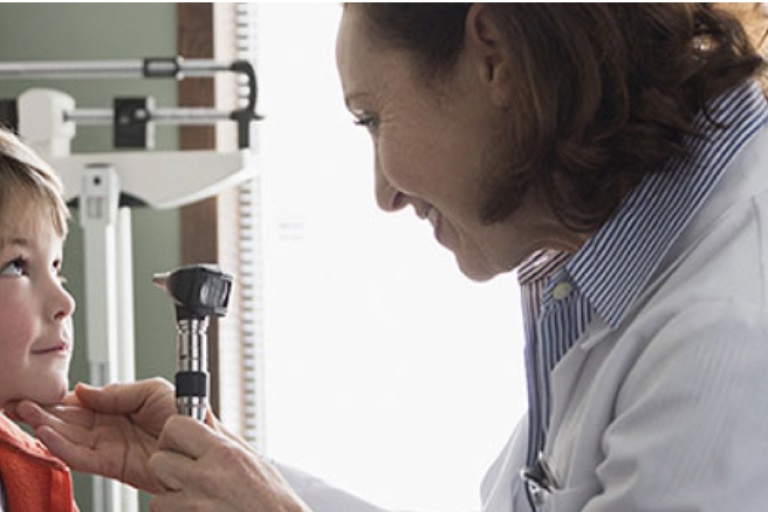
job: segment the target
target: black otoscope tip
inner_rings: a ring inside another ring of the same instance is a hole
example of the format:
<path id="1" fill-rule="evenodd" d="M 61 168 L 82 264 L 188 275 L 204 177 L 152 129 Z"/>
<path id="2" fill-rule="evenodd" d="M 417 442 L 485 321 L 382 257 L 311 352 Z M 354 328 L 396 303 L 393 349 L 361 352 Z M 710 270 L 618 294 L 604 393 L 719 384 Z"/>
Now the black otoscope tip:
<path id="1" fill-rule="evenodd" d="M 177 312 L 177 319 L 190 318 L 202 318 L 215 315 L 222 316 L 226 314 L 234 277 L 222 271 L 216 265 L 198 264 L 178 268 L 171 272 L 153 275 L 153 283 L 168 293 L 175 303 Z"/>

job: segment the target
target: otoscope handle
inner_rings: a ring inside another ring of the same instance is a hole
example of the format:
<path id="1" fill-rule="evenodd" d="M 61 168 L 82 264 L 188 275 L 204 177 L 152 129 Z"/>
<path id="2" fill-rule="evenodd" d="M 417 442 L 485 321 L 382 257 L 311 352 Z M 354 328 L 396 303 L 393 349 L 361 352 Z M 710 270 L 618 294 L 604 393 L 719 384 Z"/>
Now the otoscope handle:
<path id="1" fill-rule="evenodd" d="M 177 371 L 175 378 L 177 409 L 180 414 L 193 417 L 200 421 L 204 421 L 206 414 L 207 399 L 209 395 L 209 382 L 207 354 L 207 330 L 210 319 L 206 318 L 196 318 L 178 319 L 177 324 Z"/>
<path id="2" fill-rule="evenodd" d="M 204 372 L 177 372 L 175 376 L 177 412 L 181 415 L 192 417 L 201 422 L 204 422 L 207 412 L 208 378 L 208 374 Z"/>

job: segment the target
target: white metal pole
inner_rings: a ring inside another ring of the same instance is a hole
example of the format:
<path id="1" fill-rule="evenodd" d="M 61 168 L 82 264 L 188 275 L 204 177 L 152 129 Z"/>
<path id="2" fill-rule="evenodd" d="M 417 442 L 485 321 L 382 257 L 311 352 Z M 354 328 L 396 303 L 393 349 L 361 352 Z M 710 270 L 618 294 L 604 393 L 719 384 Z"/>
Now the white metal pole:
<path id="1" fill-rule="evenodd" d="M 118 336 L 116 264 L 116 229 L 119 194 L 119 180 L 115 171 L 110 165 L 90 167 L 84 171 L 80 199 L 80 221 L 84 231 L 85 302 L 87 323 L 86 330 L 87 355 L 90 367 L 90 380 L 93 385 L 100 386 L 113 382 L 117 377 L 117 354 Z M 93 477 L 93 512 L 121 512 L 120 506 L 119 483 L 100 477 Z"/>
<path id="2" fill-rule="evenodd" d="M 132 240 L 132 215 L 129 207 L 119 207 L 117 215 L 116 244 L 117 274 L 117 323 L 118 327 L 117 336 L 117 382 L 133 382 L 136 378 L 135 349 L 135 335 L 134 314 Z M 128 512 L 139 512 L 138 493 L 134 488 L 120 483 L 120 505 L 117 511 Z"/>

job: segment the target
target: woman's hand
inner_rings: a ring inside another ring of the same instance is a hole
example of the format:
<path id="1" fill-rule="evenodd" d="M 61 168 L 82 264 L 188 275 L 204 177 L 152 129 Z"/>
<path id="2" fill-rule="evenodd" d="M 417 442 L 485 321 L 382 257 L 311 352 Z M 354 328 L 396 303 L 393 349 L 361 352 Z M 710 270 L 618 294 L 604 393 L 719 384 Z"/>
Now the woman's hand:
<path id="1" fill-rule="evenodd" d="M 19 402 L 10 411 L 13 416 L 30 425 L 38 438 L 46 444 L 51 452 L 76 470 L 116 479 L 150 493 L 154 493 L 162 490 L 148 470 L 148 461 L 157 448 L 158 438 L 166 421 L 176 413 L 173 385 L 162 379 L 151 379 L 129 384 L 111 384 L 99 389 L 78 383 L 74 392 L 66 397 L 62 405 L 43 407 L 28 401 Z"/>
<path id="2" fill-rule="evenodd" d="M 149 459 L 149 468 L 156 480 L 167 491 L 156 494 L 151 503 L 152 512 L 212 511 L 222 512 L 310 512 L 308 507 L 300 499 L 276 470 L 238 438 L 220 430 L 215 430 L 188 417 L 174 416 L 167 422 L 158 442 L 158 451 Z"/>

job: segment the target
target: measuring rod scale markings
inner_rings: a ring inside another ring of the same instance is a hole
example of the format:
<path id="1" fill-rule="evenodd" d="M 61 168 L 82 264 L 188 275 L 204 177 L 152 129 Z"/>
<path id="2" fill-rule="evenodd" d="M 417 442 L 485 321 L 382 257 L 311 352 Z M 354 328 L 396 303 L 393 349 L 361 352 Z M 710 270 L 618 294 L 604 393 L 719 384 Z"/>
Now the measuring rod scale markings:
<path id="1" fill-rule="evenodd" d="M 225 316 L 233 282 L 232 276 L 222 271 L 215 265 L 200 264 L 182 267 L 167 273 L 153 275 L 153 283 L 168 293 L 175 303 L 177 335 L 177 371 L 175 377 L 177 409 L 180 414 L 192 417 L 203 423 L 206 416 L 209 385 L 207 333 L 210 316 Z"/>

